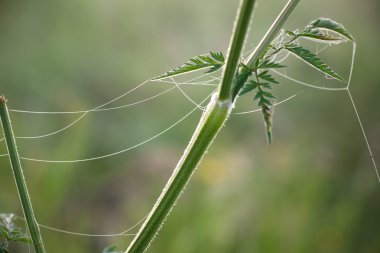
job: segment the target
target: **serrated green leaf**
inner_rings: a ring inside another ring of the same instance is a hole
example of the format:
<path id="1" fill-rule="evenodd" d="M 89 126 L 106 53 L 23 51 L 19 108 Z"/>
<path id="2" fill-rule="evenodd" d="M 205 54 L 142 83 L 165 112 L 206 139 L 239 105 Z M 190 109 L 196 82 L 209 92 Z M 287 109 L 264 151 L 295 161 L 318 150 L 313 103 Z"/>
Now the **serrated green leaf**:
<path id="1" fill-rule="evenodd" d="M 225 60 L 224 56 L 222 52 L 211 52 L 210 50 L 210 53 L 211 57 L 215 59 L 220 62 L 223 62 L 224 64 Z"/>
<path id="2" fill-rule="evenodd" d="M 271 102 L 266 98 L 262 96 L 262 94 L 259 95 L 259 100 L 258 105 L 262 107 L 262 106 L 266 105 L 267 106 L 271 105 Z"/>
<path id="3" fill-rule="evenodd" d="M 307 29 L 316 29 L 316 28 L 320 29 L 324 29 L 332 31 L 337 33 L 348 39 L 353 41 L 354 40 L 353 36 L 349 33 L 347 29 L 345 29 L 343 25 L 335 21 L 328 18 L 318 18 L 310 23 L 306 28 Z"/>
<path id="4" fill-rule="evenodd" d="M 241 96 L 257 88 L 258 85 L 257 82 L 253 81 L 248 82 L 250 83 L 245 84 L 241 90 L 240 89 L 239 96 Z"/>
<path id="5" fill-rule="evenodd" d="M 259 78 L 266 81 L 271 82 L 269 83 L 279 84 L 279 83 L 272 75 L 271 76 L 267 70 L 262 72 L 258 75 L 258 79 Z"/>
<path id="6" fill-rule="evenodd" d="M 271 98 L 275 99 L 276 98 L 272 93 L 265 91 L 261 90 L 262 96 L 267 98 Z"/>
<path id="7" fill-rule="evenodd" d="M 338 80 L 343 81 L 343 78 L 339 76 L 339 75 L 320 59 L 317 55 L 306 49 L 301 46 L 294 44 L 287 44 L 283 47 L 286 49 L 297 56 L 304 61 L 323 73 L 324 73 L 329 76 Z"/>
<path id="8" fill-rule="evenodd" d="M 261 93 L 257 92 L 253 98 L 253 100 L 261 99 L 262 97 Z"/>
<path id="9" fill-rule="evenodd" d="M 269 84 L 271 83 L 261 83 L 259 84 L 261 91 L 262 89 L 263 88 L 272 89 L 271 85 Z"/>
<path id="10" fill-rule="evenodd" d="M 285 66 L 269 60 L 265 60 L 261 62 L 260 62 L 257 67 L 257 69 L 262 69 L 279 68 L 284 68 Z"/>
<path id="11" fill-rule="evenodd" d="M 206 68 L 210 68 L 209 69 L 206 73 L 210 73 L 215 71 L 221 68 L 224 64 L 225 59 L 222 52 L 217 52 L 219 53 L 211 52 L 207 55 L 199 55 L 191 59 L 183 65 L 173 70 L 167 72 L 157 77 L 153 78 L 153 80 L 163 79 L 164 78 L 171 77 L 190 72 Z"/>
<path id="12" fill-rule="evenodd" d="M 261 83 L 260 86 L 264 88 L 269 89 L 270 89 L 271 91 L 272 87 L 269 83 Z"/>

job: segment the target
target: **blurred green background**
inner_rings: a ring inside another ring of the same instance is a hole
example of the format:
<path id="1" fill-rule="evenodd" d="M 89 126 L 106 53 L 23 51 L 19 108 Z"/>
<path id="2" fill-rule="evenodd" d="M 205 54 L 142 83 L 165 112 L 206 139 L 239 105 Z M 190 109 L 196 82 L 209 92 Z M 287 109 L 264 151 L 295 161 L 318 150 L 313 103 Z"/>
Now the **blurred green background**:
<path id="1" fill-rule="evenodd" d="M 234 115 L 218 137 L 149 251 L 158 253 L 241 252 L 325 252 L 380 253 L 380 187 L 347 92 L 330 92 L 310 89 L 282 79 L 282 86 L 274 92 L 281 99 L 303 90 L 295 99 L 276 108 L 274 122 L 274 144 L 267 146 L 261 114 Z M 140 0 L 80 1 L 76 0 L 54 1 L 38 0 L 34 1 L 0 1 L 0 92 L 9 98 L 9 108 L 45 111 L 67 111 L 93 108 L 125 92 L 145 80 L 180 65 L 189 58 L 201 53 L 226 50 L 238 2 L 214 0 L 202 1 L 166 0 L 154 1 Z M 61 164 L 24 161 L 23 165 L 38 221 L 45 225 L 82 233 L 118 233 L 132 226 L 148 213 L 183 151 L 200 116 L 197 111 L 173 129 L 143 146 L 117 156 L 90 162 Z M 177 89 L 153 100 L 117 111 L 91 113 L 67 131 L 47 138 L 18 140 L 20 154 L 25 157 L 61 160 L 86 158 L 111 153 L 146 140 L 175 122 L 194 107 Z M 352 0 L 302 1 L 286 25 L 288 29 L 302 28 L 310 21 L 321 16 L 330 17 L 344 24 L 357 39 L 358 48 L 351 89 L 376 159 L 380 164 L 379 66 L 379 46 L 380 4 L 378 0 Z M 48 252 L 101 252 L 106 245 L 117 244 L 121 250 L 127 247 L 133 237 L 80 237 L 41 229 Z M 38 115 L 11 113 L 15 132 L 19 136 L 40 135 L 57 130 L 75 120 L 79 115 Z M 22 213 L 7 157 L 0 157 L 0 212 Z M 247 49 L 255 45 L 286 1 L 258 1 Z M 323 59 L 347 77 L 350 55 L 350 44 L 329 48 Z M 156 94 L 171 85 L 155 84 L 145 86 L 112 105 L 132 103 Z M 189 86 L 185 89 L 198 103 L 213 90 L 209 87 Z M 311 70 L 294 60 L 296 68 L 292 73 L 301 80 L 310 79 Z M 236 111 L 255 109 L 255 105 L 248 96 L 238 103 Z M 12 252 L 26 252 L 28 248 L 12 244 Z M 0 153 L 6 153 L 3 141 L 0 145 Z"/>

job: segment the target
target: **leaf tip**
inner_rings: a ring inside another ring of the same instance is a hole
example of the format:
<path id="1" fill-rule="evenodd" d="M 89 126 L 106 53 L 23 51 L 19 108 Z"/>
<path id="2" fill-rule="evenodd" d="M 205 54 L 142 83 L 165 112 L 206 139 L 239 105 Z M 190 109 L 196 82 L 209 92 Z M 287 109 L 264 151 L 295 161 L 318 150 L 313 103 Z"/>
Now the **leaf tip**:
<path id="1" fill-rule="evenodd" d="M 267 141 L 269 145 L 272 144 L 273 139 L 272 135 L 272 131 L 270 130 L 271 129 L 267 130 Z"/>

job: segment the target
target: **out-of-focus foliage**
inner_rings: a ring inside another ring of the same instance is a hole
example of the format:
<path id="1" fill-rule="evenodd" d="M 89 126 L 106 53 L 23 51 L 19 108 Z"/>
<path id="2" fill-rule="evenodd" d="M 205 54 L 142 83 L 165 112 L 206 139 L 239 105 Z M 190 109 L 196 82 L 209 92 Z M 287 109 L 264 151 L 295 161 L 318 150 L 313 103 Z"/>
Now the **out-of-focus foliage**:
<path id="1" fill-rule="evenodd" d="M 1 214 L 0 212 L 0 252 L 3 253 L 8 253 L 8 246 L 10 242 L 30 243 L 31 241 L 30 237 L 14 224 L 15 219 L 17 218 L 12 214 Z"/>
<path id="2" fill-rule="evenodd" d="M 376 253 L 380 251 L 380 188 L 346 91 L 332 92 L 310 89 L 274 76 L 281 84 L 275 96 L 280 100 L 303 90 L 296 98 L 275 108 L 274 143 L 267 148 L 260 114 L 233 115 L 217 139 L 151 247 L 149 251 L 159 253 L 226 252 L 325 252 Z M 54 1 L 38 0 L 33 2 L 19 1 L 2 1 L 0 11 L 0 92 L 8 98 L 10 108 L 49 111 L 67 111 L 93 108 L 125 92 L 140 83 L 180 64 L 195 55 L 226 50 L 238 1 L 177 1 L 171 0 L 149 1 L 134 0 L 90 1 Z M 200 110 L 160 137 L 138 148 L 114 157 L 85 163 L 52 164 L 23 161 L 26 178 L 38 221 L 43 224 L 71 231 L 87 233 L 119 233 L 142 219 L 150 209 L 183 151 L 200 116 Z M 45 159 L 78 159 L 110 153 L 136 144 L 153 136 L 175 122 L 194 107 L 177 89 L 156 99 L 118 111 L 91 113 L 65 132 L 43 139 L 17 139 L 21 156 Z M 352 33 L 358 43 L 356 64 L 350 90 L 356 102 L 377 161 L 380 153 L 380 118 L 376 108 L 380 108 L 377 60 L 379 53 L 378 45 L 379 3 L 373 0 L 357 1 L 338 0 L 333 2 L 324 0 L 319 2 L 303 1 L 284 28 L 293 30 L 320 16 L 330 17 L 342 24 Z M 118 249 L 125 249 L 133 237 L 83 237 L 51 231 L 41 228 L 48 252 L 101 252 L 106 246 L 116 244 Z M 80 115 L 35 115 L 11 113 L 16 136 L 39 135 L 56 130 L 75 120 Z M 0 157 L 0 212 L 22 214 L 7 158 Z M 286 1 L 260 1 L 247 47 L 255 45 Z M 347 43 L 342 46 L 327 48 L 320 56 L 346 80 L 350 61 L 351 45 Z M 163 84 L 145 85 L 113 105 L 117 106 L 142 100 L 172 86 Z M 288 73 L 301 80 L 308 80 L 324 86 L 323 76 L 314 75 L 314 70 L 294 61 Z M 182 86 L 183 90 L 199 103 L 214 89 L 208 86 Z M 255 109 L 250 97 L 237 103 L 236 112 Z M 26 252 L 22 245 L 11 245 L 11 253 Z M 6 153 L 5 146 L 0 142 L 0 153 Z"/>

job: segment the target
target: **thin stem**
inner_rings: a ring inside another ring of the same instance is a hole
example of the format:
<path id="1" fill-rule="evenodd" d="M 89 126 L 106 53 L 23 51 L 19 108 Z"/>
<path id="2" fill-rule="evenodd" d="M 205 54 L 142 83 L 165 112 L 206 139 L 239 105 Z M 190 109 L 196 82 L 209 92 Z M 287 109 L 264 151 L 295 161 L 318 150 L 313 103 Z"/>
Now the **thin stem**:
<path id="1" fill-rule="evenodd" d="M 45 251 L 41 235 L 38 224 L 35 218 L 33 210 L 31 201 L 28 192 L 20 161 L 14 136 L 8 111 L 6 104 L 6 100 L 4 96 L 0 96 L 0 116 L 2 124 L 7 147 L 12 169 L 23 210 L 29 231 L 31 235 L 32 240 L 36 253 L 45 253 Z"/>
<path id="2" fill-rule="evenodd" d="M 243 46 L 245 41 L 253 10 L 255 2 L 255 0 L 242 0 L 238 12 L 237 17 L 238 17 L 232 34 L 233 34 L 230 44 L 229 49 L 227 56 L 227 62 L 225 66 L 220 87 L 219 94 L 219 99 L 223 101 L 224 100 L 232 100 L 232 96 L 231 89 L 232 85 L 238 66 Z"/>
<path id="3" fill-rule="evenodd" d="M 288 2 L 280 13 L 267 32 L 260 42 L 259 44 L 251 54 L 245 64 L 246 65 L 250 66 L 254 66 L 256 62 L 262 55 L 265 51 L 265 50 L 273 40 L 281 28 L 295 8 L 300 1 L 301 0 L 289 0 Z"/>

